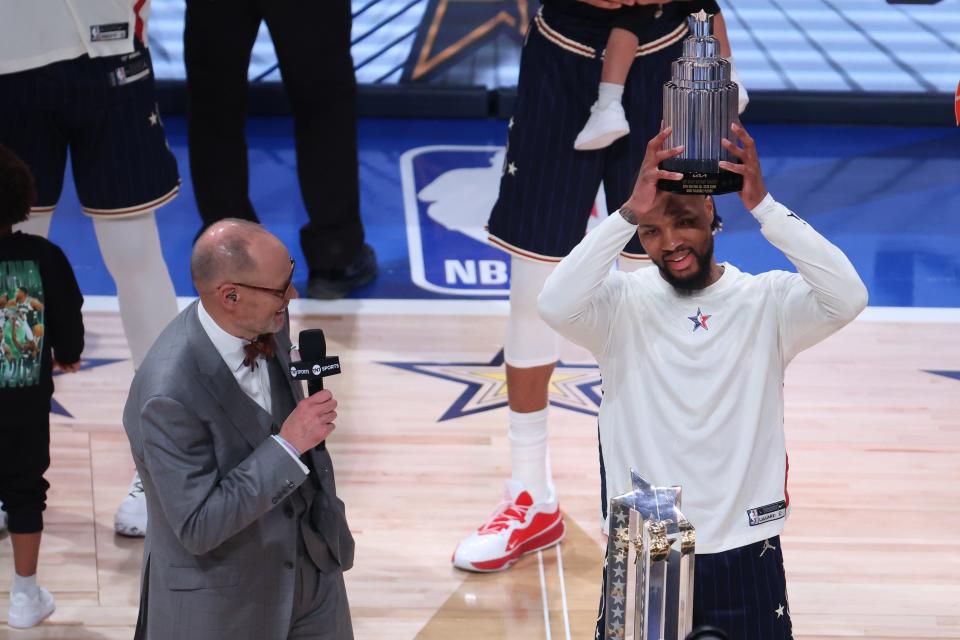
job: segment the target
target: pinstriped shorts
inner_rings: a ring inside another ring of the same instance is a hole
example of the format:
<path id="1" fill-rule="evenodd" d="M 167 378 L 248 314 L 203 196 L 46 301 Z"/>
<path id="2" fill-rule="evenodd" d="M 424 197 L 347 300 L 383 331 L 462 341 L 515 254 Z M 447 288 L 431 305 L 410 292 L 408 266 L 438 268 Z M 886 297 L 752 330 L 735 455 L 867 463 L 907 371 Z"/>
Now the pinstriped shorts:
<path id="1" fill-rule="evenodd" d="M 541 10 L 532 21 L 521 57 L 516 109 L 509 129 L 507 150 L 498 198 L 487 224 L 491 242 L 516 256 L 548 262 L 558 262 L 583 238 L 599 187 L 603 182 L 608 210 L 616 210 L 630 195 L 648 140 L 658 133 L 662 110 L 662 86 L 670 77 L 670 64 L 680 55 L 685 26 L 656 41 L 641 45 L 626 82 L 623 102 L 632 132 L 606 149 L 594 151 L 575 151 L 572 143 L 590 115 L 590 107 L 596 99 L 602 65 L 602 55 L 610 30 L 565 16 L 544 17 Z M 634 236 L 624 252 L 633 258 L 643 256 L 642 247 Z"/>
<path id="2" fill-rule="evenodd" d="M 177 194 L 180 182 L 176 161 L 167 144 L 155 97 L 152 63 L 148 50 L 139 46 L 132 54 L 95 58 L 84 56 L 17 73 L 0 75 L 0 141 L 30 165 L 36 182 L 38 197 L 34 212 L 53 210 L 61 195 L 68 149 L 79 199 L 85 214 L 97 216 L 132 216 L 161 206 Z"/>

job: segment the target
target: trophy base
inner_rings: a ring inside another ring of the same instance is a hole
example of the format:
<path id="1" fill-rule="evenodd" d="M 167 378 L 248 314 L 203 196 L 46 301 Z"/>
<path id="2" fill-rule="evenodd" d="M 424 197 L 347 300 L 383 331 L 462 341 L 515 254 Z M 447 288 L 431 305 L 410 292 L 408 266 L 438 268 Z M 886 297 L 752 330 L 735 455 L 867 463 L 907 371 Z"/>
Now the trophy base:
<path id="1" fill-rule="evenodd" d="M 667 171 L 682 173 L 684 178 L 677 180 L 658 180 L 657 185 L 658 190 L 686 195 L 717 195 L 740 191 L 743 186 L 743 179 L 741 175 L 726 170 L 718 169 L 716 161 L 706 163 L 701 161 L 679 160 L 662 161 L 660 168 Z M 709 164 L 713 166 L 704 166 Z"/>

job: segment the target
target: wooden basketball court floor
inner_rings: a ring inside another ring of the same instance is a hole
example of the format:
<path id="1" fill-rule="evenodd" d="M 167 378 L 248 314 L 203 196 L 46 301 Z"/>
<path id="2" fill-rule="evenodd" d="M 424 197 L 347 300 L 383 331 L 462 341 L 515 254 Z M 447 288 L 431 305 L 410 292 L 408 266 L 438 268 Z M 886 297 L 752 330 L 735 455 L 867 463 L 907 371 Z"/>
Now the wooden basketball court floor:
<path id="1" fill-rule="evenodd" d="M 345 374 L 327 381 L 341 403 L 337 430 L 329 442 L 357 545 L 356 567 L 346 575 L 357 639 L 592 639 L 601 567 L 596 419 L 582 412 L 552 408 L 550 442 L 554 472 L 569 532 L 560 547 L 526 557 L 507 573 L 471 576 L 451 568 L 450 556 L 458 540 L 484 519 L 499 497 L 509 466 L 505 408 L 471 412 L 505 399 L 501 371 L 491 363 L 500 348 L 505 324 L 503 315 L 417 314 L 374 313 L 294 317 L 294 328 L 324 328 L 330 352 L 341 356 Z M 785 394 L 792 514 L 782 538 L 788 574 L 791 615 L 797 639 L 874 638 L 960 638 L 960 379 L 928 372 L 960 369 L 960 322 L 879 321 L 872 309 L 851 326 L 797 358 L 788 371 Z M 15 631 L 0 623 L 0 638 L 92 640 L 130 638 L 136 618 L 142 541 L 114 536 L 112 518 L 134 469 L 119 419 L 132 370 L 117 313 L 91 312 L 87 313 L 89 370 L 57 378 L 56 400 L 73 416 L 53 418 L 51 483 L 39 578 L 57 597 L 58 609 L 49 621 L 32 630 Z M 12 567 L 9 536 L 0 537 L 0 601 L 5 603 Z M 395 364 L 433 363 L 419 368 L 443 375 L 452 371 L 475 382 L 472 404 L 457 405 L 468 385 Z M 559 378 L 551 396 L 570 407 L 581 401 Z M 562 357 L 566 364 L 590 364 L 587 353 L 565 344 Z M 439 421 L 456 404 L 466 416 Z"/>

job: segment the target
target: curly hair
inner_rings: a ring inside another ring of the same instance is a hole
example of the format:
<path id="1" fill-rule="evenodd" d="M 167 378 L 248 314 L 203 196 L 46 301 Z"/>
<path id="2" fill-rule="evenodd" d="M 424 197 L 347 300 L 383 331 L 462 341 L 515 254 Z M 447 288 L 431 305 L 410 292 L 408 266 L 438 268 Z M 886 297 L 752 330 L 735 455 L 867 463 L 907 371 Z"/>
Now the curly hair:
<path id="1" fill-rule="evenodd" d="M 33 176 L 28 166 L 15 154 L 4 146 L 0 144 L 0 228 L 5 228 L 24 221 L 29 217 L 30 209 L 36 202 L 36 191 Z"/>

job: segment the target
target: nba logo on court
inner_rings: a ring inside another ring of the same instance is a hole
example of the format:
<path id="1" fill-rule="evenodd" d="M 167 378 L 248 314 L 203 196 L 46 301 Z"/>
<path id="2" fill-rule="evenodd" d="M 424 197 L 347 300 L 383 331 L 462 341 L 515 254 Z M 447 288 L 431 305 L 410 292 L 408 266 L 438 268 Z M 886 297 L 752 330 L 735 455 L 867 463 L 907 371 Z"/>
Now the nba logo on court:
<path id="1" fill-rule="evenodd" d="M 433 145 L 410 149 L 401 156 L 401 174 L 412 281 L 419 287 L 431 292 L 464 296 L 506 296 L 509 291 L 509 256 L 487 243 L 486 223 L 498 196 L 500 179 L 503 172 L 505 148 L 497 146 Z M 588 231 L 608 215 L 602 188 L 599 192 L 587 227 Z"/>
<path id="2" fill-rule="evenodd" d="M 504 148 L 493 146 L 472 146 L 438 145 L 414 148 L 401 155 L 401 174 L 412 280 L 420 288 L 436 293 L 473 296 L 505 296 L 509 289 L 509 256 L 488 244 L 485 226 L 491 210 L 496 201 L 503 164 Z"/>

